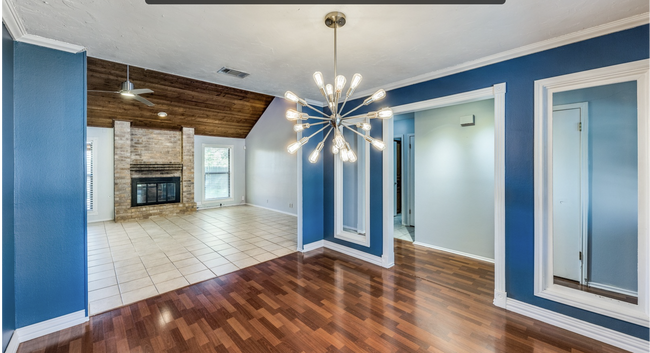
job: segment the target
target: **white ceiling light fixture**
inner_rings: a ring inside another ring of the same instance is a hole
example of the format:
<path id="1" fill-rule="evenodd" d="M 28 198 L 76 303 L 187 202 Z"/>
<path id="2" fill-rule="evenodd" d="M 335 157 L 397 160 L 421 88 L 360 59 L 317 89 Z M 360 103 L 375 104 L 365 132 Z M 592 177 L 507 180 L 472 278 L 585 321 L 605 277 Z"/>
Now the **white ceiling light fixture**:
<path id="1" fill-rule="evenodd" d="M 165 112 L 159 112 L 157 115 L 160 117 L 166 117 L 169 115 Z"/>
<path id="2" fill-rule="evenodd" d="M 328 137 L 334 130 L 332 153 L 338 154 L 343 162 L 355 162 L 358 158 L 343 135 L 343 129 L 347 129 L 362 137 L 375 148 L 382 151 L 386 148 L 384 142 L 356 130 L 357 127 L 365 132 L 371 130 L 370 119 L 390 119 L 393 115 L 392 108 L 386 108 L 360 115 L 350 116 L 355 110 L 385 98 L 386 93 L 382 88 L 366 99 L 358 106 L 342 114 L 343 109 L 348 99 L 354 92 L 361 82 L 362 76 L 358 73 L 353 76 L 340 108 L 339 104 L 346 84 L 346 78 L 342 75 L 337 75 L 337 28 L 345 26 L 346 16 L 339 12 L 329 12 L 325 18 L 325 26 L 334 29 L 334 85 L 326 84 L 322 72 L 314 72 L 313 78 L 322 95 L 325 97 L 332 114 L 328 115 L 311 106 L 306 101 L 290 91 L 285 92 L 285 98 L 302 106 L 307 107 L 324 116 L 322 117 L 314 117 L 290 108 L 286 113 L 286 118 L 290 121 L 295 121 L 294 131 L 299 132 L 317 125 L 325 125 L 320 129 L 308 137 L 304 137 L 288 146 L 287 151 L 292 154 L 296 152 L 314 136 L 325 129 L 329 128 L 323 139 L 309 157 L 310 163 L 316 163 Z M 302 122 L 309 119 L 320 120 L 319 122 L 305 123 Z"/>

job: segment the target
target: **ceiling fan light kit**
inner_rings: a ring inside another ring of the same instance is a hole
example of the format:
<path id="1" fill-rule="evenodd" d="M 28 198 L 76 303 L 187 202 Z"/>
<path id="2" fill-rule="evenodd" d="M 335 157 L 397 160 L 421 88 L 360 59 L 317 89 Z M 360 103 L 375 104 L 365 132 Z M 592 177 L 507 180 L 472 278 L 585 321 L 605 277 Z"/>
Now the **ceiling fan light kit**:
<path id="1" fill-rule="evenodd" d="M 125 97 L 132 98 L 136 100 L 149 106 L 154 106 L 154 104 L 148 100 L 139 95 L 144 94 L 153 93 L 153 91 L 149 89 L 135 89 L 133 83 L 129 79 L 129 65 L 127 65 L 127 77 L 126 81 L 121 83 L 121 89 L 118 91 L 91 90 L 88 92 L 111 93 L 118 93 Z"/>
<path id="2" fill-rule="evenodd" d="M 287 111 L 285 117 L 290 121 L 297 122 L 293 129 L 297 132 L 301 132 L 313 126 L 320 125 L 325 125 L 312 134 L 289 145 L 287 151 L 292 154 L 296 152 L 314 136 L 323 130 L 328 129 L 323 139 L 309 156 L 310 163 L 316 163 L 328 137 L 333 132 L 333 139 L 332 154 L 338 154 L 343 162 L 355 162 L 358 158 L 343 135 L 343 129 L 347 129 L 362 137 L 367 142 L 380 151 L 385 149 L 385 143 L 366 134 L 371 130 L 370 119 L 390 119 L 393 115 L 392 109 L 387 107 L 370 113 L 350 116 L 351 113 L 362 107 L 381 100 L 386 97 L 386 92 L 381 88 L 356 107 L 343 114 L 343 109 L 348 100 L 362 81 L 362 76 L 357 73 L 352 77 L 349 87 L 343 96 L 347 79 L 342 75 L 337 75 L 337 28 L 343 27 L 346 23 L 346 16 L 340 12 L 330 12 L 325 17 L 325 25 L 334 30 L 334 84 L 326 84 L 322 73 L 318 71 L 313 74 L 314 82 L 326 100 L 332 114 L 328 115 L 311 106 L 302 98 L 290 91 L 286 92 L 284 97 L 288 100 L 310 109 L 323 116 L 314 117 L 291 108 Z M 319 121 L 307 123 L 302 121 L 310 119 Z M 344 97 L 341 105 L 339 106 L 342 97 Z M 356 130 L 360 129 L 363 133 Z"/>

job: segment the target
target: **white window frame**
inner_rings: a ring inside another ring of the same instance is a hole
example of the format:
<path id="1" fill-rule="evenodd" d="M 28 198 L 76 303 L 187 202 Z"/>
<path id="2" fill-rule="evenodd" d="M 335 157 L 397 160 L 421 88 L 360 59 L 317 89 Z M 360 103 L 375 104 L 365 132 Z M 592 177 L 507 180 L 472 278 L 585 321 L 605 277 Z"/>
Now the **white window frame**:
<path id="1" fill-rule="evenodd" d="M 338 155 L 334 155 L 334 174 L 335 198 L 334 203 L 335 207 L 334 228 L 334 238 L 346 241 L 368 247 L 370 246 L 370 161 L 370 145 L 366 144 L 364 155 L 365 163 L 365 201 L 364 199 L 365 207 L 364 217 L 365 227 L 365 233 L 364 235 L 343 230 L 343 163 Z M 351 120 L 348 122 L 355 122 Z M 354 163 L 360 163 L 358 161 Z"/>
<path id="2" fill-rule="evenodd" d="M 86 146 L 90 142 L 92 146 L 91 159 L 92 157 L 92 174 L 93 178 L 92 189 L 93 201 L 92 199 L 93 209 L 91 210 L 86 209 L 88 215 L 98 215 L 97 189 L 98 181 L 99 177 L 97 171 L 97 145 L 98 139 L 94 137 L 87 138 Z M 84 153 L 84 158 L 86 157 Z"/>
<path id="3" fill-rule="evenodd" d="M 235 182 L 234 161 L 234 145 L 208 144 L 202 144 L 201 155 L 201 176 L 202 184 L 201 196 L 202 204 L 220 202 L 234 201 L 234 186 Z M 223 198 L 219 198 L 205 199 L 205 149 L 207 148 L 228 148 L 230 157 L 230 164 L 229 168 L 230 172 L 230 197 Z"/>
<path id="4" fill-rule="evenodd" d="M 650 134 L 648 119 L 648 86 L 649 60 L 642 60 L 628 63 L 540 80 L 535 81 L 534 186 L 535 207 L 534 292 L 536 296 L 649 328 L 649 285 L 650 263 L 648 258 L 649 250 L 650 191 L 649 178 L 650 154 L 648 150 Z M 638 305 L 633 304 L 562 286 L 553 283 L 552 187 L 552 124 L 553 98 L 554 93 L 630 81 L 637 81 L 638 184 Z"/>

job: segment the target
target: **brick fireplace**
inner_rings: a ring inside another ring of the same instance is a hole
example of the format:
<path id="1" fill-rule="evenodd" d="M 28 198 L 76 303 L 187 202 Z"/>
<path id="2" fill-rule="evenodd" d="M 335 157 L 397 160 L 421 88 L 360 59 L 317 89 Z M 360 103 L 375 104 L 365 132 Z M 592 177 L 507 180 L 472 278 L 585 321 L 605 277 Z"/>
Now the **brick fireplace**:
<path id="1" fill-rule="evenodd" d="M 130 122 L 122 121 L 115 121 L 114 126 L 115 214 L 115 222 L 130 220 L 144 219 L 154 216 L 162 216 L 191 213 L 196 211 L 196 203 L 194 199 L 194 128 L 182 128 L 182 131 L 164 130 L 131 127 Z M 180 178 L 180 186 L 177 191 L 175 185 L 170 182 Z M 147 204 L 147 196 L 161 202 L 148 202 L 153 204 Z M 138 195 L 138 187 L 140 194 L 140 200 L 133 200 L 133 195 Z M 144 184 L 151 187 L 145 189 Z M 163 184 L 162 180 L 169 180 Z"/>

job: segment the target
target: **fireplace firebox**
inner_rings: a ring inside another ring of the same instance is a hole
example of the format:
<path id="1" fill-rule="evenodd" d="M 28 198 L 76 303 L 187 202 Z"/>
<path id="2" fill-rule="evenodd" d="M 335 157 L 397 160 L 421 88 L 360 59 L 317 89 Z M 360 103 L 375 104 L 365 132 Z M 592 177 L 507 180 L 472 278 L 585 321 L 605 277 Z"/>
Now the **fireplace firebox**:
<path id="1" fill-rule="evenodd" d="M 176 203 L 180 203 L 180 177 L 155 177 L 151 178 L 132 178 L 132 188 L 131 207 L 155 205 L 159 204 Z"/>

